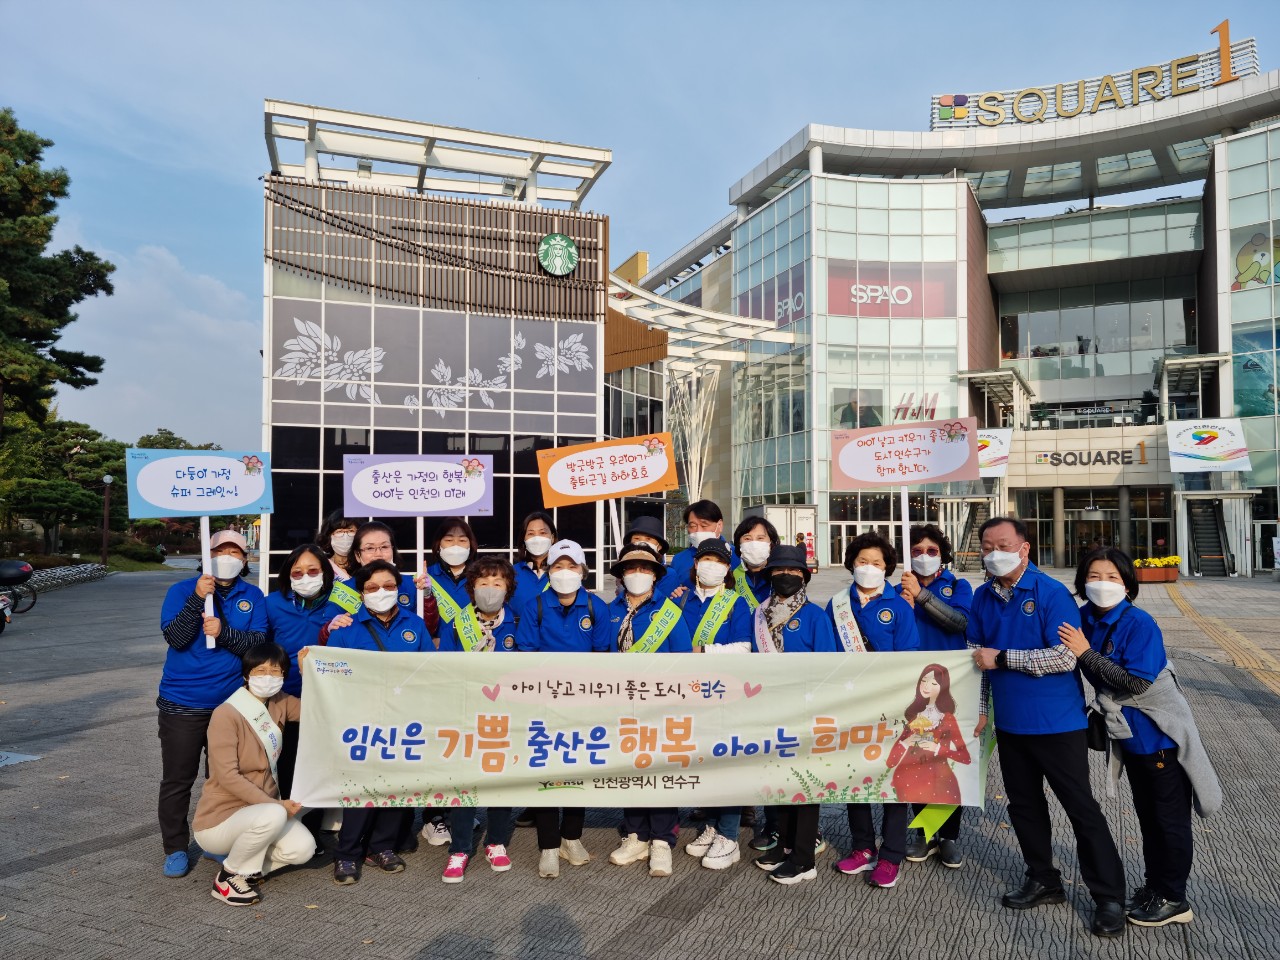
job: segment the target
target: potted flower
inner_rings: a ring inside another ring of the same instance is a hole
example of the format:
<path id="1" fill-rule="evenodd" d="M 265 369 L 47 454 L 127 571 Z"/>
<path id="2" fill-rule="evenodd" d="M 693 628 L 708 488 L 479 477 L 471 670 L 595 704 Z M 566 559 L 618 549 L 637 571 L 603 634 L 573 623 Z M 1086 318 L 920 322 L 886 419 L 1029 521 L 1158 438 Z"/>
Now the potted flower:
<path id="1" fill-rule="evenodd" d="M 1163 582 L 1172 582 L 1177 580 L 1181 561 L 1179 556 L 1140 559 L 1135 561 L 1135 566 L 1138 582 L 1142 583 Z"/>

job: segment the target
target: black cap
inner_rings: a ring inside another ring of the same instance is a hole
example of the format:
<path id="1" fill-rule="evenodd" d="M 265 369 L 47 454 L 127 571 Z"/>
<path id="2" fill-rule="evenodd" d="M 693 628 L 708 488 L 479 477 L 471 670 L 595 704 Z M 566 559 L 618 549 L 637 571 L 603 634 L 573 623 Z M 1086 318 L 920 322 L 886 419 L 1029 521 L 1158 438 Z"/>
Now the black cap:
<path id="1" fill-rule="evenodd" d="M 798 546 L 784 544 L 780 544 L 773 547 L 767 564 L 764 569 L 767 574 L 778 568 L 794 568 L 803 571 L 806 584 L 811 580 L 812 574 L 808 567 L 806 549 Z"/>
<path id="2" fill-rule="evenodd" d="M 628 564 L 637 561 L 641 561 L 648 564 L 656 579 L 660 580 L 667 573 L 667 569 L 653 549 L 645 544 L 630 544 L 623 548 L 621 555 L 610 567 L 610 573 L 616 578 L 621 579 L 623 567 Z"/>
<path id="3" fill-rule="evenodd" d="M 705 556 L 712 557 L 728 565 L 732 566 L 732 556 L 728 544 L 723 540 L 717 537 L 707 539 L 695 549 L 695 562 Z"/>
<path id="4" fill-rule="evenodd" d="M 641 534 L 652 538 L 660 542 L 663 554 L 669 552 L 669 544 L 664 535 L 663 522 L 658 518 L 650 516 L 641 516 L 634 519 L 625 532 L 623 540 L 626 544 L 634 533 Z"/>

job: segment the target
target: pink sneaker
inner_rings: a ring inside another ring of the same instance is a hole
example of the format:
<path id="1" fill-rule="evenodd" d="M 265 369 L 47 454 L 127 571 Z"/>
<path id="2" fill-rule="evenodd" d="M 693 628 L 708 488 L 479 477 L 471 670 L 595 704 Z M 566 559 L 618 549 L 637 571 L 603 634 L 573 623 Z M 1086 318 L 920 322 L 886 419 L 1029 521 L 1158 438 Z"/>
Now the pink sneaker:
<path id="1" fill-rule="evenodd" d="M 890 888 L 896 885 L 900 869 L 899 865 L 883 861 L 878 861 L 874 869 L 870 874 L 867 880 L 869 885 L 885 888 Z"/>
<path id="2" fill-rule="evenodd" d="M 868 849 L 853 851 L 845 858 L 835 865 L 835 869 L 844 874 L 853 875 L 871 870 L 877 863 L 875 851 Z"/>
<path id="3" fill-rule="evenodd" d="M 446 883 L 459 883 L 463 881 L 466 867 L 469 861 L 469 855 L 462 853 L 452 853 L 449 857 L 441 877 L 442 881 Z"/>
<path id="4" fill-rule="evenodd" d="M 512 864 L 504 845 L 498 844 L 490 844 L 485 846 L 485 856 L 494 872 L 504 872 L 510 870 Z"/>

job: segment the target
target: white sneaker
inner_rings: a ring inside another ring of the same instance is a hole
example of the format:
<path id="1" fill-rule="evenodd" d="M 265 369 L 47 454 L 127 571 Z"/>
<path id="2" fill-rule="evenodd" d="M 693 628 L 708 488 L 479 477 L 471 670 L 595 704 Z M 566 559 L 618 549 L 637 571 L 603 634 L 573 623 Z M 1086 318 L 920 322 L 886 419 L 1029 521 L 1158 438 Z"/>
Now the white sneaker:
<path id="1" fill-rule="evenodd" d="M 685 852 L 691 856 L 701 858 L 705 856 L 718 835 L 714 827 L 706 825 L 696 839 L 686 845 Z"/>
<path id="2" fill-rule="evenodd" d="M 650 856 L 650 843 L 639 841 L 637 834 L 632 833 L 626 836 L 615 851 L 609 857 L 610 862 L 616 865 L 624 865 L 646 859 Z"/>
<path id="3" fill-rule="evenodd" d="M 212 896 L 232 906 L 247 906 L 258 903 L 261 898 L 258 889 L 243 875 L 233 873 L 219 868 L 213 881 Z"/>
<path id="4" fill-rule="evenodd" d="M 659 840 L 653 840 L 649 845 L 649 876 L 662 877 L 672 876 L 672 851 L 669 843 Z"/>
<path id="5" fill-rule="evenodd" d="M 539 860 L 539 867 L 538 872 L 540 877 L 549 878 L 555 878 L 559 876 L 559 851 L 553 848 L 541 850 Z"/>
<path id="6" fill-rule="evenodd" d="M 738 841 L 717 834 L 711 846 L 701 861 L 701 865 L 713 870 L 723 870 L 740 861 L 741 853 Z"/>
<path id="7" fill-rule="evenodd" d="M 446 820 L 434 820 L 426 823 L 421 832 L 421 836 L 431 846 L 448 845 L 451 841 L 451 835 Z"/>
<path id="8" fill-rule="evenodd" d="M 559 856 L 573 866 L 578 866 L 586 864 L 592 858 L 580 839 L 567 840 L 562 839 L 559 851 Z"/>

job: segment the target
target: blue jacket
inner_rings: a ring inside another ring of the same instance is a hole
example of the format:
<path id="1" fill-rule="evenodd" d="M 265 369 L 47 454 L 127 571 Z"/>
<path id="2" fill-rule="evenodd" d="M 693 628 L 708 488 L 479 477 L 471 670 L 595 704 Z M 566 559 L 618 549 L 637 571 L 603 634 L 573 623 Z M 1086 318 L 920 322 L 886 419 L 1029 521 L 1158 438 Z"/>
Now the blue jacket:
<path id="1" fill-rule="evenodd" d="M 783 648 L 781 652 L 786 653 L 802 652 L 833 653 L 841 652 L 842 648 L 833 628 L 831 618 L 819 605 L 807 600 L 782 630 Z M 753 624 L 752 637 L 752 652 L 761 652 L 756 642 Z"/>
<path id="2" fill-rule="evenodd" d="M 395 616 L 386 626 L 362 605 L 352 616 L 353 622 L 348 626 L 334 629 L 329 633 L 328 646 L 334 648 L 376 651 L 381 650 L 369 631 L 372 627 L 386 652 L 431 652 L 436 649 L 423 619 L 404 607 L 397 607 Z"/>
<path id="3" fill-rule="evenodd" d="M 666 597 L 656 592 L 638 608 L 632 620 L 632 631 L 634 642 L 638 642 L 643 636 L 653 618 L 667 601 Z M 675 622 L 674 627 L 654 652 L 659 653 L 675 652 L 684 653 L 692 652 L 690 632 L 681 618 Z M 610 650 L 618 651 L 618 637 L 622 621 L 628 611 L 627 599 L 625 593 L 612 601 L 608 606 L 610 622 Z"/>
<path id="4" fill-rule="evenodd" d="M 612 649 L 608 605 L 602 600 L 593 596 L 584 588 L 580 588 L 572 606 L 565 607 L 554 592 L 541 593 L 528 602 L 519 613 L 519 623 L 516 630 L 516 647 L 518 651 L 535 652 L 607 652 Z"/>
<path id="5" fill-rule="evenodd" d="M 516 590 L 510 605 L 516 610 L 522 610 L 529 600 L 548 589 L 548 571 L 545 567 L 541 575 L 536 574 L 527 561 L 521 561 L 514 565 L 516 584 Z"/>
<path id="6" fill-rule="evenodd" d="M 1030 563 L 1006 603 L 1000 598 L 989 581 L 976 589 L 966 637 L 968 643 L 1000 650 L 1037 650 L 1059 645 L 1058 627 L 1064 623 L 1080 627 L 1079 609 L 1066 587 Z M 989 671 L 995 724 L 999 730 L 1017 734 L 1038 734 L 1070 732 L 1086 728 L 1084 696 L 1079 671 L 1034 676 L 1018 670 L 997 668 Z"/>
<path id="7" fill-rule="evenodd" d="M 329 611 L 330 603 L 323 597 L 313 599 L 311 607 L 304 606 L 304 601 L 291 592 L 286 596 L 275 590 L 265 597 L 265 605 L 268 624 L 268 639 L 280 645 L 290 657 L 291 667 L 283 687 L 283 693 L 301 696 L 301 676 L 297 661 L 298 650 L 317 643 L 320 630 L 336 614 Z"/>
<path id="8" fill-rule="evenodd" d="M 915 604 L 914 611 L 917 629 L 920 639 L 920 650 L 931 651 L 962 650 L 966 649 L 965 632 L 947 633 L 931 618 L 920 604 Z M 968 581 L 947 570 L 942 570 L 926 588 L 950 607 L 969 614 L 973 600 L 973 590 Z"/>
<path id="9" fill-rule="evenodd" d="M 167 649 L 158 695 L 169 701 L 191 708 L 212 710 L 223 703 L 243 682 L 240 656 L 220 646 L 208 650 L 202 627 L 197 627 L 193 642 L 183 650 Z M 220 590 L 215 594 L 214 615 L 231 629 L 266 633 L 268 624 L 264 597 L 259 588 L 238 577 L 225 592 Z M 167 592 L 162 607 L 160 619 L 162 629 L 177 617 L 193 594 L 199 576 L 172 585 Z"/>
<path id="10" fill-rule="evenodd" d="M 752 615 L 745 600 L 738 596 L 729 588 L 724 588 L 736 598 L 728 614 L 712 637 L 712 643 L 725 644 L 736 642 L 750 642 L 752 631 Z M 676 604 L 683 607 L 683 620 L 692 642 L 704 615 L 716 598 L 712 597 L 705 601 L 700 599 L 695 588 L 690 587 Z"/>
<path id="11" fill-rule="evenodd" d="M 674 555 L 671 562 L 668 566 L 668 573 L 660 580 L 655 588 L 655 595 L 660 591 L 665 595 L 669 595 L 677 586 L 691 584 L 696 548 L 690 546 Z M 730 544 L 729 548 L 731 556 L 730 571 L 734 570 L 742 563 L 735 549 Z"/>
<path id="12" fill-rule="evenodd" d="M 863 636 L 873 652 L 890 652 L 913 651 L 920 649 L 919 635 L 916 627 L 915 614 L 910 605 L 900 597 L 892 586 L 886 583 L 881 594 L 868 602 L 865 606 L 861 605 L 857 597 L 851 597 L 854 615 Z M 825 609 L 835 630 L 834 601 L 829 601 Z M 851 583 L 846 589 L 847 594 L 857 588 Z"/>
<path id="13" fill-rule="evenodd" d="M 1168 663 L 1161 630 L 1149 613 L 1124 600 L 1100 617 L 1091 602 L 1081 608 L 1082 629 L 1092 648 L 1134 676 L 1153 682 Z M 1126 705 L 1121 711 L 1133 734 L 1131 738 L 1120 742 L 1127 752 L 1146 755 L 1163 750 L 1177 750 L 1177 744 L 1140 710 Z"/>
<path id="14" fill-rule="evenodd" d="M 495 641 L 494 652 L 507 652 L 516 650 L 517 618 L 510 604 L 503 607 L 503 620 L 494 631 Z M 438 651 L 447 652 L 466 652 L 454 624 L 441 620 Z M 464 608 L 463 613 L 469 615 L 468 608 Z"/>

